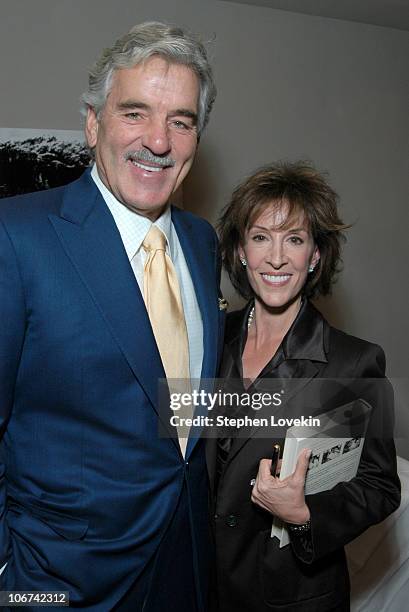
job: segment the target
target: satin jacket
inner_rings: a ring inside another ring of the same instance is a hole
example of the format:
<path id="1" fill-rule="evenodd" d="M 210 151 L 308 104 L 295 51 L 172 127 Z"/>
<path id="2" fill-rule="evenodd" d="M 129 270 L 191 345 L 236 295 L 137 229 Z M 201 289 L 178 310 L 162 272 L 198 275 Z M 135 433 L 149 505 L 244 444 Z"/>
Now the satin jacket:
<path id="1" fill-rule="evenodd" d="M 217 593 L 218 604 L 214 607 L 221 612 L 283 612 L 323 612 L 331 610 L 347 610 L 349 606 L 349 579 L 343 547 L 371 525 L 382 520 L 400 505 L 400 485 L 396 470 L 396 458 L 393 437 L 393 408 L 391 387 L 384 377 L 385 361 L 382 348 L 334 329 L 309 302 L 305 300 L 296 319 L 275 355 L 251 387 L 256 390 L 279 378 L 286 389 L 286 379 L 292 395 L 276 412 L 277 416 L 317 415 L 360 397 L 372 405 L 372 411 L 357 476 L 349 482 L 340 483 L 330 490 L 306 497 L 311 515 L 311 529 L 307 537 L 291 536 L 290 545 L 280 549 L 276 538 L 270 538 L 273 516 L 250 501 L 251 483 L 256 476 L 260 459 L 271 457 L 272 444 L 282 443 L 285 432 L 277 432 L 277 438 L 264 438 L 257 426 L 251 427 L 234 438 L 217 485 L 216 471 L 218 447 L 217 439 L 208 440 L 207 455 L 213 502 L 213 529 L 216 547 Z M 228 316 L 225 345 L 220 376 L 228 381 L 242 377 L 241 355 L 246 341 L 249 306 Z"/>

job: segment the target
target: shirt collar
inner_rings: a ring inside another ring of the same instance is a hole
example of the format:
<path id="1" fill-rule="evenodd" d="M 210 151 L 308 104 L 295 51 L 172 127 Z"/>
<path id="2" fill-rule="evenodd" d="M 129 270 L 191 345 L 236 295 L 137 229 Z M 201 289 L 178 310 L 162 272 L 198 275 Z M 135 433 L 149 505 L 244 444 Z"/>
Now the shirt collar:
<path id="1" fill-rule="evenodd" d="M 109 190 L 102 181 L 97 170 L 96 164 L 94 164 L 91 172 L 91 176 L 108 207 L 113 217 L 116 224 L 129 260 L 131 260 L 141 247 L 144 240 L 152 224 L 148 218 L 133 211 L 128 208 L 117 199 Z M 172 259 L 174 259 L 175 251 L 175 247 L 172 232 L 171 206 L 167 206 L 162 214 L 154 223 L 166 236 L 168 250 Z"/>

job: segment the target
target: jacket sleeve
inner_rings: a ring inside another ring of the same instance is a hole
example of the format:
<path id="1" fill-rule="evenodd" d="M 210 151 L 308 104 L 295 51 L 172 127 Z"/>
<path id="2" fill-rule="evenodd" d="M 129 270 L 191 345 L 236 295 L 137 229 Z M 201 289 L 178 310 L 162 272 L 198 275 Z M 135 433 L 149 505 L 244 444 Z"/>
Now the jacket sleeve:
<path id="1" fill-rule="evenodd" d="M 400 482 L 397 474 L 396 453 L 393 438 L 393 428 L 394 422 L 392 385 L 384 378 L 385 368 L 385 357 L 382 349 L 375 345 L 366 345 L 355 363 L 354 371 L 357 382 L 362 381 L 363 396 L 373 407 L 357 474 L 351 481 L 340 483 L 330 490 L 307 496 L 306 501 L 311 513 L 311 528 L 308 539 L 295 537 L 291 539 L 294 552 L 303 562 L 310 563 L 342 548 L 370 526 L 383 520 L 400 505 Z M 376 385 L 375 378 L 382 379 Z"/>
<path id="2" fill-rule="evenodd" d="M 0 358 L 0 568 L 2 568 L 9 556 L 10 547 L 9 536 L 6 520 L 6 480 L 4 454 L 4 439 L 13 404 L 15 386 L 24 337 L 25 323 L 25 304 L 21 280 L 16 257 L 11 241 L 2 223 L 0 222 Z"/>

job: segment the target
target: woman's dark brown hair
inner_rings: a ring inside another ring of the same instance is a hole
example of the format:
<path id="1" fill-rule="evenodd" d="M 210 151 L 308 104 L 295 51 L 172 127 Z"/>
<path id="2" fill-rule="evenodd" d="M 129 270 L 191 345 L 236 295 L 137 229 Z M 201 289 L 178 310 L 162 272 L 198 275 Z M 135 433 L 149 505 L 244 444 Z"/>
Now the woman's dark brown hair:
<path id="1" fill-rule="evenodd" d="M 307 222 L 309 230 L 320 252 L 320 259 L 314 271 L 309 274 L 303 290 L 304 295 L 310 297 L 329 294 L 341 263 L 341 244 L 345 239 L 343 231 L 349 227 L 343 223 L 339 216 L 337 208 L 338 196 L 325 179 L 309 162 L 293 162 L 279 162 L 265 166 L 249 177 L 234 190 L 231 200 L 225 208 L 218 225 L 223 263 L 236 290 L 246 299 L 254 295 L 247 279 L 247 274 L 240 261 L 238 250 L 240 246 L 244 246 L 246 232 L 260 215 L 271 206 L 279 208 L 285 205 L 286 217 L 280 228 L 284 229 L 301 213 Z"/>

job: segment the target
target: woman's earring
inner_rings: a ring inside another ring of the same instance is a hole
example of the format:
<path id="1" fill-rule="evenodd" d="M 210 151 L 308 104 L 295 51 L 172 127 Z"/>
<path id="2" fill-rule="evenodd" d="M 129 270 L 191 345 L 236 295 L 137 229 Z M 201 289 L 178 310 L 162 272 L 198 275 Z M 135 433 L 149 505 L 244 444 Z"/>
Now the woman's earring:
<path id="1" fill-rule="evenodd" d="M 318 264 L 319 263 L 319 259 L 318 259 L 315 264 L 310 264 L 309 269 L 308 267 L 308 272 L 311 273 L 315 270 L 315 268 Z"/>
<path id="2" fill-rule="evenodd" d="M 247 262 L 245 258 L 240 258 L 240 261 L 243 267 L 246 267 L 247 266 Z"/>

